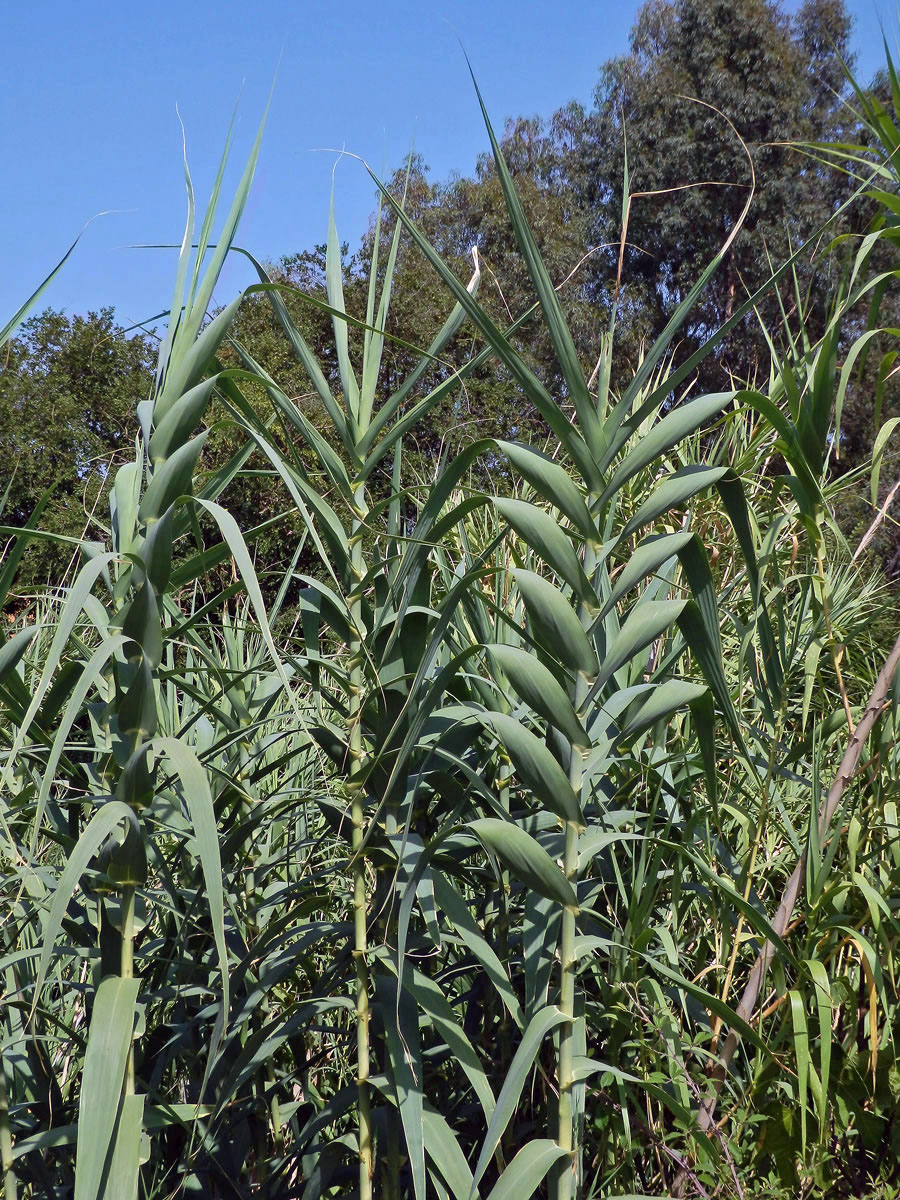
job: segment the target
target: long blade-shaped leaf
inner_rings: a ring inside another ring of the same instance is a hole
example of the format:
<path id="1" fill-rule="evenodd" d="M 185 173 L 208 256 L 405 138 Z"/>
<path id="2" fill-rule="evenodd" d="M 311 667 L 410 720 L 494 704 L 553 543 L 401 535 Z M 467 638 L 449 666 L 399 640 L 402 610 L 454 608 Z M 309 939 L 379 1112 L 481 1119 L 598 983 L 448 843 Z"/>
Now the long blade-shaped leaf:
<path id="1" fill-rule="evenodd" d="M 511 223 L 527 269 L 539 301 L 559 366 L 589 448 L 596 455 L 603 447 L 602 433 L 594 401 L 590 395 L 579 361 L 575 345 L 556 292 L 535 241 L 495 134 L 473 72 L 469 64 L 479 103 L 490 140 L 496 169 Z"/>
<path id="2" fill-rule="evenodd" d="M 536 1139 L 523 1146 L 505 1170 L 489 1194 L 488 1200 L 531 1200 L 551 1167 L 568 1153 L 557 1144 L 549 1139 Z"/>
<path id="3" fill-rule="evenodd" d="M 112 1143 L 119 1109 L 127 1059 L 133 1035 L 136 1002 L 139 985 L 138 979 L 112 976 L 101 981 L 95 997 L 82 1079 L 79 1111 L 74 1200 L 98 1200 L 107 1159 L 115 1152 Z M 118 1131 L 134 1150 L 140 1148 L 129 1135 L 133 1132 L 132 1123 L 128 1119 Z M 107 1190 L 110 1195 L 125 1196 L 123 1192 Z"/>
<path id="4" fill-rule="evenodd" d="M 548 1006 L 537 1013 L 529 1023 L 507 1073 L 504 1083 L 497 1101 L 497 1107 L 484 1138 L 475 1170 L 470 1200 L 486 1170 L 507 1127 L 519 1103 L 533 1063 L 547 1034 L 567 1019 L 556 1006 Z"/>
<path id="5" fill-rule="evenodd" d="M 519 826 L 496 818 L 484 818 L 469 823 L 468 828 L 475 834 L 488 850 L 495 854 L 508 869 L 514 877 L 531 889 L 565 907 L 577 908 L 577 897 L 570 883 L 540 844 Z"/>

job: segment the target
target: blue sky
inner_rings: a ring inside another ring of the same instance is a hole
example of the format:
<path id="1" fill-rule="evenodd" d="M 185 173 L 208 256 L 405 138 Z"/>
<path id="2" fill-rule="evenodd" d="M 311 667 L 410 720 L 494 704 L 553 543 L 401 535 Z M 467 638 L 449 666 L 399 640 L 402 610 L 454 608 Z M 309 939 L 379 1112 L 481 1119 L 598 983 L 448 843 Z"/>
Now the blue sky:
<path id="1" fill-rule="evenodd" d="M 134 243 L 178 241 L 185 211 L 177 103 L 187 131 L 188 153 L 199 201 L 205 201 L 235 102 L 239 102 L 234 168 L 239 170 L 281 60 L 258 173 L 239 239 L 259 256 L 275 258 L 325 240 L 334 147 L 362 155 L 377 169 L 399 165 L 412 141 L 437 175 L 470 171 L 486 139 L 458 40 L 466 47 L 496 125 L 509 115 L 548 113 L 571 98 L 589 101 L 601 62 L 625 50 L 637 0 L 448 0 L 433 4 L 394 0 L 368 4 L 347 0 L 261 0 L 254 6 L 232 0 L 161 0 L 149 7 L 103 0 L 34 0 L 4 7 L 0 85 L 5 167 L 0 207 L 0 325 L 25 300 L 87 219 L 104 210 L 120 210 L 95 220 L 42 302 L 78 313 L 112 304 L 122 324 L 150 318 L 167 305 L 174 263 L 170 252 L 130 249 Z M 365 226 L 374 195 L 361 165 L 344 158 L 337 171 L 337 217 L 341 237 L 354 245 Z M 882 62 L 879 10 L 893 42 L 898 18 L 884 0 L 852 0 L 859 76 L 867 78 Z M 217 299 L 224 302 L 251 280 L 237 260 L 224 274 Z"/>

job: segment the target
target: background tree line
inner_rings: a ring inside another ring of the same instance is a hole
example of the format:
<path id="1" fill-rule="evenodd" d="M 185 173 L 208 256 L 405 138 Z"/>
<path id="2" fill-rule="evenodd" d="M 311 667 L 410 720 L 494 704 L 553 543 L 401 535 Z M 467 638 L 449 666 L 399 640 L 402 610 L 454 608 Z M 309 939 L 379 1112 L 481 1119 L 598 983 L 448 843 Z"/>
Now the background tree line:
<path id="1" fill-rule="evenodd" d="M 507 121 L 502 147 L 543 257 L 559 291 L 583 366 L 590 375 L 614 304 L 619 314 L 614 361 L 625 376 L 727 237 L 756 187 L 746 220 L 672 354 L 683 359 L 767 277 L 769 264 L 783 261 L 818 228 L 849 191 L 850 181 L 796 148 L 796 143 L 859 141 L 840 60 L 850 61 L 850 18 L 842 0 L 807 0 L 794 15 L 768 0 L 648 0 L 637 16 L 628 53 L 603 64 L 590 105 L 574 100 L 547 118 L 521 117 Z M 150 337 L 125 333 L 110 310 L 73 317 L 50 311 L 29 321 L 8 348 L 0 377 L 0 451 L 10 470 L 2 520 L 21 526 L 50 488 L 43 524 L 75 537 L 107 510 L 100 496 L 133 442 L 134 398 L 148 393 L 153 349 Z M 470 175 L 434 181 L 420 156 L 396 170 L 388 185 L 460 278 L 468 279 L 476 246 L 482 271 L 479 297 L 499 324 L 508 325 L 535 302 L 509 225 L 491 158 L 485 154 Z M 830 250 L 832 236 L 861 230 L 835 227 L 767 299 L 758 319 L 747 316 L 692 384 L 707 391 L 768 378 L 773 349 L 762 330 L 803 326 L 811 340 L 821 328 L 854 244 Z M 496 363 L 488 363 L 428 416 L 404 451 L 416 477 L 426 486 L 442 458 L 488 429 L 500 437 L 540 442 L 543 425 Z M 443 288 L 403 235 L 394 283 L 386 355 L 386 384 L 406 378 L 416 359 L 410 346 L 428 347 L 446 315 Z M 290 398 L 315 416 L 315 396 L 261 296 L 244 302 L 232 333 L 242 348 L 267 368 Z M 874 436 L 872 380 L 864 378 L 844 405 L 841 470 L 862 459 Z M 259 473 L 240 480 L 228 502 L 246 528 L 278 512 L 280 490 L 258 461 Z M 324 297 L 325 246 L 282 257 L 272 268 L 273 278 L 315 297 Z M 321 361 L 338 377 L 328 313 L 289 295 L 291 314 Z M 375 232 L 374 221 L 344 268 L 348 311 L 363 315 Z M 20 584 L 37 587 L 65 568 L 66 551 L 46 542 L 30 546 Z M 563 396 L 547 334 L 523 324 L 517 346 Z M 222 422 L 208 442 L 209 465 L 238 449 L 238 436 Z M 256 542 L 261 574 L 282 564 L 283 532 Z M 426 387 L 480 348 L 475 335 L 453 358 L 436 362 L 420 384 Z M 876 549 L 889 568 L 897 571 L 897 540 L 888 527 Z M 862 507 L 844 513 L 848 527 L 863 524 L 870 514 Z M 223 352 L 225 365 L 241 365 L 238 350 Z"/>

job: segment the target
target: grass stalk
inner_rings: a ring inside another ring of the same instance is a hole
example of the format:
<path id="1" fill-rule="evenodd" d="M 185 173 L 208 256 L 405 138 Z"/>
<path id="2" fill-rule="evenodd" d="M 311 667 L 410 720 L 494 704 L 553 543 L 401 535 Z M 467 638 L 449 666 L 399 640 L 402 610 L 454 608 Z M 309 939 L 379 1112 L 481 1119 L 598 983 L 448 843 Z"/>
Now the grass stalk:
<path id="1" fill-rule="evenodd" d="M 576 960 L 575 956 L 576 912 L 567 906 L 562 913 L 560 940 L 560 1009 L 567 1019 L 560 1031 L 558 1068 L 559 1110 L 557 1143 L 568 1156 L 559 1160 L 555 1176 L 556 1200 L 571 1200 L 577 1191 L 577 1150 L 573 1096 L 574 1080 L 575 1005 Z M 563 870 L 567 879 L 577 893 L 578 858 L 578 827 L 572 821 L 566 822 Z M 570 745 L 569 781 L 576 796 L 582 791 L 584 762 L 582 751 L 578 746 Z M 587 696 L 588 686 L 586 677 L 580 672 L 576 683 L 576 709 L 582 705 Z M 587 551 L 586 567 L 592 570 L 595 552 L 589 547 Z M 584 616 L 583 604 L 579 615 Z"/>

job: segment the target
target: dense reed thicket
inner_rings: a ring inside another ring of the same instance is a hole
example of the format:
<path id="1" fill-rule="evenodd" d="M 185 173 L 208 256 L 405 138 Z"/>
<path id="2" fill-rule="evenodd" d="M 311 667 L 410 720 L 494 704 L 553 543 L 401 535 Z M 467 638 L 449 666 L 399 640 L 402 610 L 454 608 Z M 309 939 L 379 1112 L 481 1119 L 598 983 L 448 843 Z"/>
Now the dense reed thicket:
<path id="1" fill-rule="evenodd" d="M 835 476 L 842 399 L 869 357 L 891 372 L 898 331 L 879 327 L 879 306 L 896 273 L 875 270 L 873 252 L 896 254 L 900 85 L 891 67 L 894 112 L 859 94 L 875 147 L 812 150 L 852 171 L 879 212 L 816 340 L 805 327 L 802 295 L 774 339 L 766 387 L 695 395 L 697 369 L 758 306 L 757 294 L 678 366 L 669 351 L 729 246 L 721 248 L 621 389 L 614 319 L 598 334 L 599 370 L 587 376 L 489 123 L 496 175 L 536 303 L 503 329 L 479 303 L 480 261 L 461 283 L 386 188 L 364 312 L 345 311 L 338 233 L 331 219 L 326 258 L 327 305 L 341 387 L 335 389 L 261 264 L 258 286 L 309 381 L 313 399 L 298 405 L 232 333 L 240 297 L 208 322 L 210 300 L 251 185 L 259 140 L 214 242 L 224 165 L 198 231 L 192 192 L 169 322 L 151 396 L 138 402 L 134 459 L 116 473 L 103 539 L 80 543 L 77 569 L 43 593 L 0 648 L 0 844 L 2 851 L 0 1145 L 6 1197 L 447 1197 L 898 1196 L 897 948 L 899 675 L 894 602 L 834 519 L 842 491 L 877 486 L 896 421 L 885 423 L 866 474 Z M 404 471 L 404 438 L 492 359 L 553 432 L 545 447 L 485 436 L 424 483 Z M 411 238 L 446 290 L 445 325 L 400 384 L 384 391 L 381 369 L 400 233 Z M 285 509 L 264 527 L 302 528 L 282 577 L 261 589 L 251 549 L 263 526 L 241 528 L 228 511 L 229 489 L 251 462 L 279 479 Z M 237 437 L 234 457 L 212 473 L 197 471 L 214 397 Z M 550 343 L 561 384 L 551 392 L 513 345 L 534 328 Z M 25 532 L 9 528 L 0 592 L 7 596 L 28 539 L 42 537 L 38 515 Z M 443 366 L 461 332 L 476 346 L 462 369 Z M 482 482 L 501 463 L 513 494 L 493 495 Z M 802 246 L 766 287 L 790 284 Z M 864 303 L 871 316 L 862 337 L 847 338 Z"/>

